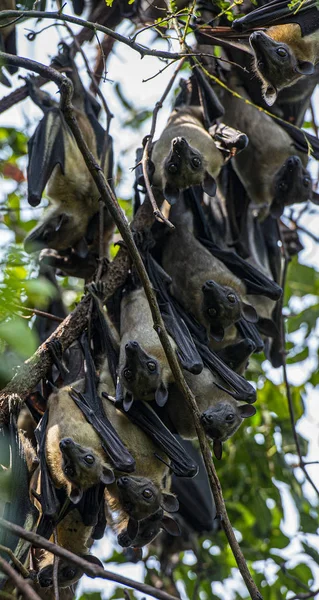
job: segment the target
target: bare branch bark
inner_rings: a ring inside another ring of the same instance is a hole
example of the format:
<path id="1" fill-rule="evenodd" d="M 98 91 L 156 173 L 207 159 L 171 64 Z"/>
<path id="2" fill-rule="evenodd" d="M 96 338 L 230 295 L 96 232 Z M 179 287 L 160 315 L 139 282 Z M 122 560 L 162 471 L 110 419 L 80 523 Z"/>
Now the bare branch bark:
<path id="1" fill-rule="evenodd" d="M 28 600 L 41 600 L 41 599 L 31 586 L 26 579 L 24 579 L 14 570 L 12 566 L 8 563 L 0 556 L 0 570 L 11 579 L 17 589 L 21 592 L 22 596 Z"/>

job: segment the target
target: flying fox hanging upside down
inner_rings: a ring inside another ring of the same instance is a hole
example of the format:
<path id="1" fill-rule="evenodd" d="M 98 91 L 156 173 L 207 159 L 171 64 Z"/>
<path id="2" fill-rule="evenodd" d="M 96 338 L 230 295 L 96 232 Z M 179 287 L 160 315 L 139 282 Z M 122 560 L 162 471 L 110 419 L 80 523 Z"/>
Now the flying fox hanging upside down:
<path id="1" fill-rule="evenodd" d="M 292 8 L 288 0 L 275 0 L 251 12 L 245 16 L 234 21 L 233 28 L 237 31 L 248 31 L 256 27 L 266 27 L 266 31 L 254 31 L 250 36 L 249 41 L 255 57 L 254 69 L 261 80 L 264 99 L 270 106 L 274 103 L 280 90 L 295 83 L 300 77 L 313 74 L 315 66 L 319 60 L 319 12 L 315 0 L 307 0 Z"/>
<path id="2" fill-rule="evenodd" d="M 25 248 L 28 253 L 42 248 L 50 248 L 61 251 L 76 250 L 80 256 L 87 256 L 89 246 L 97 246 L 99 199 L 100 195 L 95 183 L 87 167 L 73 135 L 58 104 L 45 93 L 36 88 L 31 78 L 26 81 L 30 89 L 30 95 L 43 111 L 44 115 L 29 142 L 28 187 L 28 200 L 31 206 L 37 206 L 40 202 L 46 184 L 50 204 L 39 223 L 25 239 Z M 74 111 L 85 142 L 96 160 L 100 164 L 104 154 L 103 147 L 106 138 L 106 154 L 103 169 L 107 179 L 112 178 L 112 137 L 106 137 L 103 129 L 97 119 L 96 107 L 88 94 L 84 89 L 68 47 L 63 44 L 63 50 L 55 60 L 57 66 L 72 69 L 70 76 L 74 87 L 73 103 L 75 107 Z M 114 225 L 108 213 L 104 211 L 104 229 L 105 245 L 114 231 Z"/>

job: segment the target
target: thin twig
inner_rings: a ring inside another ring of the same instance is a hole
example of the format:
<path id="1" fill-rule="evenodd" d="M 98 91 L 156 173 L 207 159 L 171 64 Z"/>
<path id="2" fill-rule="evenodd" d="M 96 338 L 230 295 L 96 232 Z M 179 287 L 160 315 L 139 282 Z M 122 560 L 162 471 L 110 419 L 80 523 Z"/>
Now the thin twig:
<path id="1" fill-rule="evenodd" d="M 15 587 L 20 591 L 24 598 L 28 600 L 42 600 L 30 585 L 27 580 L 23 578 L 15 571 L 11 565 L 9 565 L 0 555 L 0 571 L 7 575 L 14 584 Z"/>
<path id="2" fill-rule="evenodd" d="M 1 552 L 6 552 L 15 566 L 20 572 L 23 577 L 23 578 L 27 578 L 29 576 L 29 572 L 14 554 L 14 552 L 9 548 L 1 544 L 0 547 Z"/>
<path id="3" fill-rule="evenodd" d="M 6 530 L 14 533 L 18 536 L 30 542 L 35 547 L 43 548 L 58 557 L 66 561 L 79 567 L 84 573 L 90 577 L 113 581 L 152 596 L 160 600 L 176 600 L 176 598 L 165 592 L 156 589 L 148 584 L 137 582 L 125 576 L 106 570 L 102 567 L 91 563 L 56 544 L 50 542 L 45 538 L 33 532 L 27 531 L 23 528 L 10 522 L 0 518 L 0 526 Z M 38 594 L 32 597 L 30 595 L 30 600 L 39 600 Z M 25 580 L 20 579 L 25 585 Z M 1 561 L 0 564 L 1 569 Z"/>
<path id="4" fill-rule="evenodd" d="M 55 600 L 59 600 L 59 594 L 58 577 L 59 557 L 55 555 L 54 554 L 53 569 L 53 587 Z M 57 536 L 57 529 L 55 526 L 53 534 L 54 543 L 56 544 L 58 543 Z"/>
<path id="5" fill-rule="evenodd" d="M 16 304 L 11 304 L 19 309 L 26 311 L 38 316 L 57 322 L 62 322 L 64 319 L 55 315 L 39 310 L 40 309 L 26 307 L 22 305 Z"/>
<path id="6" fill-rule="evenodd" d="M 310 591 L 307 593 L 298 593 L 290 598 L 289 600 L 306 600 L 310 598 L 314 598 L 319 592 L 319 588 L 318 588 L 314 591 Z"/>
<path id="7" fill-rule="evenodd" d="M 303 459 L 298 437 L 296 430 L 294 412 L 293 403 L 290 385 L 287 372 L 287 367 L 285 347 L 286 347 L 285 338 L 285 325 L 283 317 L 281 321 L 282 345 L 283 343 L 282 352 L 282 360 L 283 376 L 285 385 L 292 431 L 297 452 L 299 459 L 299 465 L 304 474 L 306 479 L 312 487 L 319 497 L 319 491 L 307 471 Z M 290 258 L 286 250 L 283 238 L 281 239 L 284 257 L 284 264 L 282 276 L 281 286 L 283 290 L 285 289 L 288 267 Z M 284 301 L 282 296 L 281 303 Z"/>

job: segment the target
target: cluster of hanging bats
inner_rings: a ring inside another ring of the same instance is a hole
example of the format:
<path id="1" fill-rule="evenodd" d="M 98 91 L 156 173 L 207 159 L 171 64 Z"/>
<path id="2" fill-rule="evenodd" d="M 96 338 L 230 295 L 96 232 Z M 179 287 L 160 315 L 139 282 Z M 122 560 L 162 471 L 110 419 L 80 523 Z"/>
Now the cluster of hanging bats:
<path id="1" fill-rule="evenodd" d="M 135 238 L 156 295 L 170 339 L 198 407 L 201 423 L 217 459 L 221 459 L 223 445 L 255 412 L 256 390 L 245 377 L 249 356 L 263 351 L 274 367 L 282 366 L 283 347 L 281 313 L 283 251 L 291 257 L 302 248 L 296 231 L 280 220 L 286 206 L 318 200 L 307 168 L 309 148 L 316 159 L 319 155 L 318 139 L 300 129 L 317 81 L 319 49 L 319 13 L 313 0 L 306 0 L 292 10 L 284 0 L 241 5 L 244 15 L 229 25 L 213 2 L 201 2 L 193 26 L 202 65 L 191 57 L 192 76 L 187 80 L 180 79 L 180 90 L 163 132 L 153 144 L 147 170 L 155 199 L 175 228 L 158 223 Z M 39 205 L 45 188 L 50 203 L 37 225 L 27 236 L 23 245 L 27 253 L 39 252 L 40 274 L 50 280 L 58 291 L 49 311 L 63 318 L 65 313 L 55 272 L 83 278 L 93 306 L 88 330 L 63 354 L 58 342 L 47 344 L 54 364 L 46 380 L 26 400 L 19 414 L 12 408 L 10 425 L 1 430 L 2 478 L 13 476 L 7 497 L 1 498 L 2 515 L 50 539 L 54 536 L 60 546 L 92 561 L 99 561 L 89 552 L 94 540 L 102 537 L 107 525 L 116 533 L 118 544 L 139 559 L 142 548 L 161 532 L 185 541 L 176 548 L 190 548 L 190 534 L 214 530 L 215 508 L 201 459 L 191 440 L 197 439 L 193 419 L 176 383 L 154 326 L 148 301 L 133 266 L 123 287 L 103 306 L 104 285 L 94 279 L 99 257 L 99 193 L 56 100 L 38 88 L 33 78 L 27 78 L 29 96 L 45 113 L 29 142 L 28 201 L 34 207 Z M 65 71 L 73 83 L 75 114 L 84 139 L 112 187 L 113 172 L 112 139 L 98 122 L 100 104 L 83 86 L 76 67 L 72 48 L 64 43 L 50 65 Z M 0 539 L 35 571 L 38 588 L 52 588 L 54 555 L 37 551 L 5 532 Z M 125 16 L 144 23 L 159 15 L 136 0 L 133 5 L 115 1 L 111 9 L 96 1 L 91 11 L 101 11 L 100 22 L 113 27 Z M 60 559 L 58 566 L 58 586 L 71 589 L 83 574 L 81 569 Z M 135 212 L 148 200 L 138 149 L 134 188 Z M 103 217 L 104 257 L 108 252 L 115 226 L 105 207 Z M 38 316 L 34 324 L 43 343 L 53 331 L 53 323 Z M 214 45 L 221 46 L 224 63 L 213 57 Z M 225 86 L 213 85 L 209 75 L 218 76 Z M 74 10 L 80 15 L 84 3 L 74 1 Z M 4 44 L 14 32 L 3 30 Z M 253 104 L 268 108 L 268 114 L 257 109 Z"/>

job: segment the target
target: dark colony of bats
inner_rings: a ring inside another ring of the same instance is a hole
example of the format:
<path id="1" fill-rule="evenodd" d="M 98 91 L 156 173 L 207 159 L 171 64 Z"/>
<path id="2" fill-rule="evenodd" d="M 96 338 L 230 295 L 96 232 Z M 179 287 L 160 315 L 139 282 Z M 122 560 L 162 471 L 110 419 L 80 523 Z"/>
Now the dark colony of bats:
<path id="1" fill-rule="evenodd" d="M 289 9 L 287 0 L 257 1 L 257 8 L 248 1 L 236 8 L 239 17 L 230 24 L 215 3 L 203 0 L 191 22 L 204 70 L 191 58 L 192 75 L 188 80 L 180 79 L 175 102 L 164 130 L 152 145 L 148 171 L 155 199 L 175 228 L 157 222 L 136 241 L 157 297 L 171 342 L 200 411 L 200 420 L 217 460 L 222 459 L 223 444 L 255 414 L 256 389 L 244 378 L 251 353 L 263 352 L 275 368 L 282 366 L 283 346 L 281 316 L 283 248 L 290 257 L 302 249 L 297 232 L 280 220 L 287 205 L 318 201 L 307 166 L 310 152 L 318 160 L 319 140 L 300 129 L 318 78 L 319 38 L 319 15 L 315 0 L 304 0 L 298 10 Z M 55 273 L 83 278 L 92 308 L 89 329 L 63 353 L 58 342 L 48 344 L 54 365 L 47 377 L 25 400 L 22 410 L 12 407 L 10 424 L 1 428 L 1 516 L 38 533 L 91 562 L 100 563 L 89 549 L 111 527 L 128 560 L 139 561 L 144 546 L 153 542 L 163 566 L 169 570 L 174 552 L 195 548 L 197 535 L 215 532 L 218 521 L 203 461 L 191 441 L 196 439 L 195 425 L 185 400 L 177 386 L 153 323 L 148 301 L 135 270 L 131 269 L 124 286 L 103 306 L 104 283 L 95 281 L 99 252 L 99 193 L 60 109 L 58 101 L 37 87 L 35 78 L 26 78 L 30 97 L 44 112 L 28 144 L 28 203 L 33 207 L 39 206 L 45 189 L 50 204 L 23 243 L 26 253 L 39 253 L 39 274 L 56 287 L 56 296 L 47 311 L 60 318 L 67 316 Z M 73 106 L 84 140 L 112 186 L 113 168 L 112 139 L 99 123 L 100 105 L 83 86 L 74 61 L 75 48 L 64 43 L 50 65 L 66 73 L 74 85 Z M 37 592 L 45 598 L 53 598 L 53 555 L 2 531 L 0 540 L 34 575 Z M 163 7 L 139 0 L 132 4 L 121 0 L 106 8 L 104 0 L 92 0 L 89 20 L 115 28 L 125 17 L 142 26 L 163 15 Z M 62 600 L 74 597 L 75 585 L 83 574 L 79 567 L 59 559 L 57 575 Z M 137 212 L 147 197 L 141 164 L 137 157 L 134 191 L 134 208 Z M 106 258 L 116 227 L 105 207 L 103 222 L 104 254 Z M 57 324 L 38 316 L 33 324 L 42 343 L 50 336 Z M 15 31 L 13 23 L 1 30 L 1 47 L 15 54 Z M 211 82 L 209 72 L 245 99 L 267 109 L 268 115 Z M 85 29 L 77 35 L 80 43 L 93 39 L 93 31 Z M 85 8 L 85 0 L 73 0 L 74 12 L 80 15 Z M 1 80 L 7 86 L 12 68 L 3 66 Z M 0 590 L 11 590 L 12 584 L 1 575 Z M 214 46 L 220 46 L 224 63 L 213 58 Z M 189 3 L 178 0 L 179 9 Z"/>

